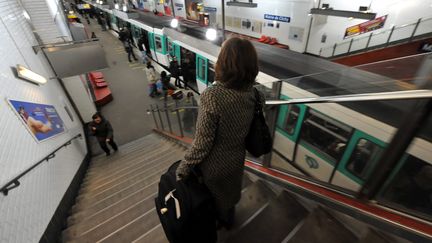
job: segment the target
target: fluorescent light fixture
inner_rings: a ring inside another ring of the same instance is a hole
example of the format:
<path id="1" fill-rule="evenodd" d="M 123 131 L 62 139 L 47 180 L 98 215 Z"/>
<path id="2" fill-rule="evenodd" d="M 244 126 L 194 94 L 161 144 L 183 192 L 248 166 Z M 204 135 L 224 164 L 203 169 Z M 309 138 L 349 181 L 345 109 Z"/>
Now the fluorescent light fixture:
<path id="1" fill-rule="evenodd" d="M 231 0 L 233 1 L 226 2 L 227 6 L 231 6 L 244 7 L 255 8 L 257 7 L 257 3 L 253 3 L 252 0 L 250 0 L 247 2 L 240 2 L 236 0 Z"/>
<path id="2" fill-rule="evenodd" d="M 178 27 L 179 21 L 176 19 L 172 19 L 170 25 L 172 28 L 177 28 Z"/>
<path id="3" fill-rule="evenodd" d="M 124 12 L 128 12 L 126 11 L 128 10 L 126 5 L 123 5 L 123 8 L 122 8 Z"/>
<path id="4" fill-rule="evenodd" d="M 67 12 L 70 14 L 74 14 L 74 11 L 70 10 L 72 11 Z"/>
<path id="5" fill-rule="evenodd" d="M 18 77 L 37 84 L 45 84 L 47 81 L 47 79 L 42 76 L 38 74 L 37 74 L 21 65 L 18 64 L 16 67 Z"/>
<path id="6" fill-rule="evenodd" d="M 119 8 L 120 8 L 118 3 L 115 3 L 114 7 L 115 5 L 115 9 L 119 10 Z"/>
<path id="7" fill-rule="evenodd" d="M 217 35 L 217 31 L 215 29 L 209 28 L 206 32 L 206 38 L 211 41 L 217 40 L 216 39 Z"/>
<path id="8" fill-rule="evenodd" d="M 23 14 L 26 19 L 29 20 L 30 20 L 30 17 L 27 11 L 25 10 L 23 10 Z"/>

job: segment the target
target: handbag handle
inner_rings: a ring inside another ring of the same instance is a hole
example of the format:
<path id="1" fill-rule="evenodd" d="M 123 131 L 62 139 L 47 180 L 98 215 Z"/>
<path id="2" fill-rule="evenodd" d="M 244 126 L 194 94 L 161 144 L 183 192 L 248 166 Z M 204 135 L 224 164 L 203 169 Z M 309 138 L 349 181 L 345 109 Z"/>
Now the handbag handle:
<path id="1" fill-rule="evenodd" d="M 263 108 L 258 89 L 255 87 L 254 86 L 255 100 L 255 113 L 257 114 L 261 113 Z"/>

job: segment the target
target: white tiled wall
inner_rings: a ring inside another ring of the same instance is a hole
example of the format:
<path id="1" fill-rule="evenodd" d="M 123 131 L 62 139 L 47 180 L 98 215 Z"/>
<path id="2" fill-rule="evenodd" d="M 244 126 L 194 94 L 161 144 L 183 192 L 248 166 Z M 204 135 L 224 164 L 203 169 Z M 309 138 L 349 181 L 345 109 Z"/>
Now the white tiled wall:
<path id="1" fill-rule="evenodd" d="M 75 121 L 71 121 L 64 108 L 65 104 L 72 111 L 72 107 L 61 88 L 55 79 L 49 81 L 46 85 L 38 86 L 15 78 L 11 68 L 17 64 L 21 64 L 46 77 L 54 77 L 42 54 L 35 54 L 31 47 L 37 44 L 29 26 L 24 17 L 22 8 L 18 4 L 16 0 L 0 0 L 0 157 L 0 186 L 26 169 L 78 133 L 83 133 L 81 125 L 74 112 Z M 72 145 L 59 151 L 54 159 L 44 163 L 21 179 L 21 186 L 9 192 L 8 196 L 0 195 L 0 242 L 38 242 L 84 157 L 87 152 L 84 139 L 74 140 Z M 67 132 L 41 143 L 37 143 L 25 128 L 6 102 L 6 98 L 54 105 L 67 128 Z"/>

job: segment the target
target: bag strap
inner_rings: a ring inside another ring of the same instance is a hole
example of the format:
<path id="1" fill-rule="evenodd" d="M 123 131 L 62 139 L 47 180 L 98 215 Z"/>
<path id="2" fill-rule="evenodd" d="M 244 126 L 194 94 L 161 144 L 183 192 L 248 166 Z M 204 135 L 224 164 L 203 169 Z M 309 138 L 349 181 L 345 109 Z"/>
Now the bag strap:
<path id="1" fill-rule="evenodd" d="M 255 100 L 255 112 L 262 112 L 263 107 L 262 106 L 261 98 L 258 90 L 255 86 L 254 88 Z"/>

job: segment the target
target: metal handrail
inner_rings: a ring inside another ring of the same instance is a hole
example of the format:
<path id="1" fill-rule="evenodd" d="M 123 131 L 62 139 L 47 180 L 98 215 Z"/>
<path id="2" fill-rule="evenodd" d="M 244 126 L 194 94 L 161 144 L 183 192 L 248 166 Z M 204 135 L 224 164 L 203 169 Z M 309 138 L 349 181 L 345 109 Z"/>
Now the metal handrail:
<path id="1" fill-rule="evenodd" d="M 335 47 L 338 46 L 345 45 L 349 45 L 351 46 L 353 41 L 358 41 L 369 38 L 369 41 L 373 34 L 374 36 L 387 33 L 388 32 L 390 32 L 390 37 L 394 31 L 395 30 L 397 30 L 405 28 L 411 26 L 415 26 L 415 29 L 412 34 L 408 39 L 411 40 L 415 36 L 415 31 L 420 24 L 424 22 L 428 21 L 432 19 L 432 17 L 428 17 L 430 18 L 421 18 L 414 22 L 397 26 L 393 26 L 392 28 L 386 29 L 381 31 L 373 32 L 369 35 L 356 38 L 354 36 L 351 40 L 347 41 L 343 41 L 338 43 L 336 43 L 330 46 L 324 47 L 320 49 L 320 54 L 318 55 L 322 56 L 321 53 L 326 50 L 333 49 L 332 55 L 330 57 L 334 57 Z M 386 44 L 387 46 L 390 42 L 390 38 L 388 38 L 387 42 L 384 42 L 380 44 Z M 367 46 L 363 49 L 366 49 L 370 46 L 367 43 Z M 350 47 L 349 50 L 345 53 L 350 53 Z M 398 40 L 401 40 L 405 38 L 402 38 Z M 376 46 L 378 45 L 373 45 Z"/>
<path id="2" fill-rule="evenodd" d="M 332 96 L 316 97 L 308 98 L 296 98 L 289 100 L 270 100 L 266 101 L 266 105 L 273 105 L 280 106 L 278 105 L 297 104 L 327 103 L 355 102 L 362 101 L 372 101 L 391 100 L 414 99 L 419 99 L 432 98 L 432 90 L 409 90 L 407 91 L 384 92 L 361 94 L 346 95 Z"/>
<path id="3" fill-rule="evenodd" d="M 46 156 L 44 158 L 33 165 L 8 182 L 2 187 L 0 188 L 0 192 L 2 192 L 6 197 L 11 189 L 17 188 L 20 184 L 19 179 L 28 173 L 42 163 L 42 162 L 47 161 L 47 162 L 51 159 L 55 157 L 57 151 L 58 151 L 64 147 L 66 147 L 72 143 L 72 140 L 82 137 L 82 134 L 80 133 L 69 140 L 60 146 L 52 152 Z"/>

